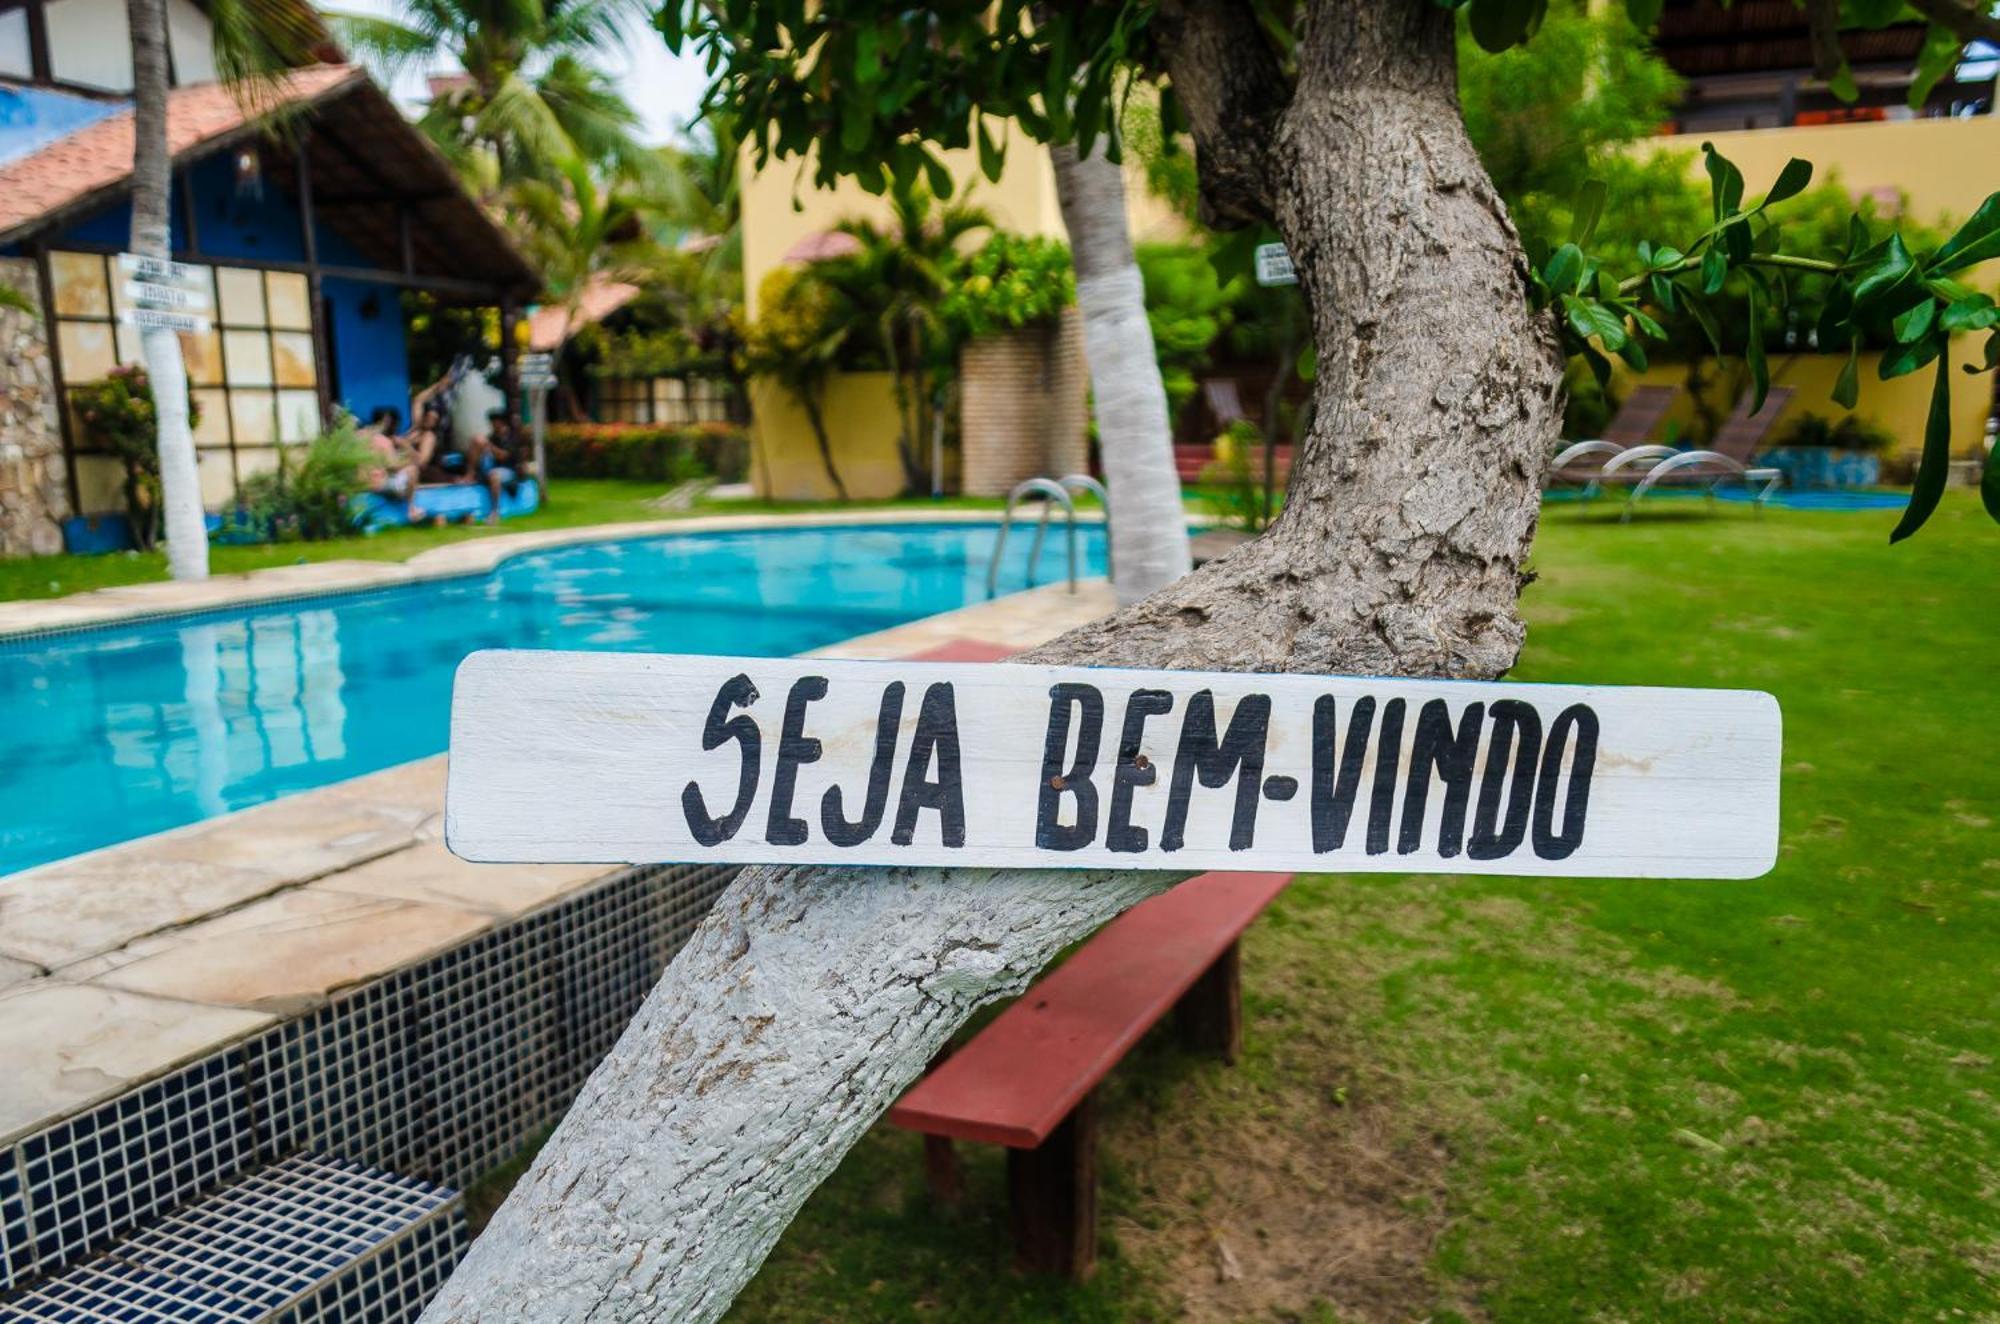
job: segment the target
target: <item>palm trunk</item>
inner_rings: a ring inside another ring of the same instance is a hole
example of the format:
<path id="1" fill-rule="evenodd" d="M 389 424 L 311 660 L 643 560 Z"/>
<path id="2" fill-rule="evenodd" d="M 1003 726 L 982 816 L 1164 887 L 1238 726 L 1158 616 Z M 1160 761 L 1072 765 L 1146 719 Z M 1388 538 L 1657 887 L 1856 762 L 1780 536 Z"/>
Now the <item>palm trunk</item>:
<path id="1" fill-rule="evenodd" d="M 1144 287 L 1129 237 L 1122 169 L 1100 154 L 1081 158 L 1072 146 L 1053 149 L 1058 199 L 1070 238 L 1104 472 L 1112 507 L 1110 532 L 1116 597 L 1121 606 L 1133 603 L 1186 574 L 1192 565 L 1179 479 L 1173 458 L 1168 407 L 1144 300 Z"/>
<path id="2" fill-rule="evenodd" d="M 1559 421 L 1560 367 L 1548 326 L 1526 307 L 1519 242 L 1462 129 L 1455 98 L 1452 14 L 1414 0 L 1350 0 L 1315 9 L 1299 48 L 1298 94 L 1244 150 L 1272 154 L 1267 173 L 1204 157 L 1203 178 L 1265 183 L 1312 308 L 1319 367 L 1313 425 L 1300 447 L 1287 506 L 1263 537 L 1108 619 L 1034 651 L 1028 661 L 1492 679 L 1511 666 L 1523 636 L 1515 604 L 1535 524 L 1543 460 Z M 809 1195 L 978 1005 L 1020 989 L 1042 961 L 1173 877 L 1141 873 L 893 870 L 747 868 L 715 906 L 424 1319 L 429 1321 L 713 1320 L 727 1307 Z M 1167 46 L 1175 84 L 1200 128 L 1238 122 L 1217 100 L 1253 86 L 1224 66 L 1231 50 L 1195 38 Z M 1236 21 L 1238 10 L 1186 0 L 1168 18 L 1190 25 Z"/>
<path id="3" fill-rule="evenodd" d="M 200 580 L 208 576 L 207 533 L 187 404 L 188 390 L 184 358 L 177 332 L 149 327 L 142 332 L 142 347 L 154 400 L 169 572 L 176 580 Z M 143 257 L 171 259 L 169 215 L 171 170 L 167 122 L 168 70 L 165 0 L 127 0 L 133 54 L 135 143 L 132 188 L 132 250 Z"/>

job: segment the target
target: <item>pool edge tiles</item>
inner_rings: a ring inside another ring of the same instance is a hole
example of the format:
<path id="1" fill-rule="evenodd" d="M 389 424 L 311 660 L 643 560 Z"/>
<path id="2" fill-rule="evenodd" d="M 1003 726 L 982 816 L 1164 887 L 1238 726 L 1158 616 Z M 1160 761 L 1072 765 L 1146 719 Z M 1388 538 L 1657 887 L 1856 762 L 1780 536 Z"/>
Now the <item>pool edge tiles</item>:
<path id="1" fill-rule="evenodd" d="M 199 940 L 214 958 L 260 957 L 259 905 L 276 921 L 310 903 L 273 904 L 300 894 L 398 903 L 381 911 L 403 923 L 436 921 L 450 951 L 530 916 L 556 911 L 626 870 L 602 866 L 474 866 L 451 857 L 438 838 L 445 756 L 437 755 L 0 877 L 0 917 L 22 912 L 6 903 L 36 889 L 43 910 L 36 931 L 83 940 L 59 952 L 39 945 L 38 974 L 0 990 L 0 1024 L 10 1001 L 65 988 L 91 990 L 103 1000 L 127 998 L 168 1019 L 138 1038 L 116 1079 L 90 1099 L 51 1099 L 34 1120 L 13 1117 L 0 1130 L 17 1139 L 183 1067 L 190 1061 L 264 1034 L 275 1012 L 282 1026 L 303 1025 L 365 984 L 403 977 L 439 950 L 434 943 L 368 943 L 385 964 L 363 967 L 300 998 L 296 984 L 240 982 L 225 990 L 189 954 L 177 963 L 161 960 L 163 950 Z M 972 639 L 1021 650 L 1111 611 L 1109 585 L 1093 580 L 1074 596 L 1055 584 L 930 616 L 815 651 L 827 656 L 908 656 L 952 639 Z M 117 1015 L 37 1027 L 18 1050 L 53 1065 L 76 1056 L 79 1042 L 105 1032 Z M 623 1021 L 609 1003 L 590 1014 L 586 1045 L 559 1043 L 569 1072 L 581 1072 Z M 347 923 L 298 930 L 347 959 L 366 930 Z M 399 806 L 385 837 L 354 836 L 355 806 Z M 555 974 L 555 995 L 597 1008 L 582 972 L 563 967 Z M 402 1049 L 380 1048 L 368 1070 L 385 1079 L 411 1067 Z M 552 941 L 566 948 L 619 921 L 610 914 L 584 925 Z M 149 960 L 144 996 L 119 986 L 141 954 Z M 64 885 L 88 876 L 99 890 L 86 897 L 79 886 L 74 913 L 64 913 Z M 0 1171 L 0 1244 L 12 1237 L 5 1173 Z M 247 1065 L 254 1081 L 270 1079 L 272 1067 L 260 1056 Z M 152 915 L 137 934 L 117 917 L 141 911 Z M 345 1133 L 324 1136 L 294 1123 L 300 1140 L 344 1139 Z M 0 918 L 0 956 L 9 954 L 8 918 Z M 297 1051 L 320 1052 L 307 1025 Z M 440 911 L 478 914 L 457 928 Z M 287 1085 L 282 1106 L 295 1107 L 298 1089 Z M 208 923 L 234 913 L 236 927 Z M 268 970 L 268 960 L 238 969 Z M 442 1039 L 430 1051 L 451 1051 Z"/>
<path id="2" fill-rule="evenodd" d="M 0 645 L 31 638 L 246 607 L 267 607 L 364 591 L 492 574 L 507 560 L 536 553 L 607 542 L 638 541 L 674 535 L 872 526 L 996 524 L 997 510 L 862 508 L 852 510 L 785 514 L 712 515 L 490 535 L 441 544 L 401 561 L 340 560 L 271 567 L 192 582 L 162 581 L 117 586 L 47 599 L 0 601 Z M 1079 511 L 1079 523 L 1102 523 L 1101 511 Z"/>

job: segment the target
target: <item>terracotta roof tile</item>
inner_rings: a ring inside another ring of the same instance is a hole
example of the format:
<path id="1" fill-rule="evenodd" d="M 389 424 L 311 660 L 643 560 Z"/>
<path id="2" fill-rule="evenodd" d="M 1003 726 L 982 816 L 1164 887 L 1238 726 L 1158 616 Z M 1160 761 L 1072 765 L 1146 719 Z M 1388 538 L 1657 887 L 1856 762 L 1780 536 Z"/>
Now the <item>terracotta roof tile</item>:
<path id="1" fill-rule="evenodd" d="M 624 306 L 640 293 L 639 286 L 593 276 L 585 289 L 569 328 L 572 333 L 584 326 L 596 323 Z M 552 351 L 557 348 L 563 333 L 565 310 L 559 303 L 539 307 L 529 318 L 530 349 L 540 352 Z"/>
<path id="2" fill-rule="evenodd" d="M 42 216 L 125 181 L 132 171 L 134 143 L 132 111 L 126 108 L 0 168 L 0 242 Z M 347 65 L 324 65 L 301 70 L 254 94 L 255 105 L 248 113 L 229 88 L 220 84 L 202 84 L 174 90 L 169 96 L 169 147 L 175 158 L 242 126 L 259 110 L 319 99 L 366 76 L 360 69 Z"/>

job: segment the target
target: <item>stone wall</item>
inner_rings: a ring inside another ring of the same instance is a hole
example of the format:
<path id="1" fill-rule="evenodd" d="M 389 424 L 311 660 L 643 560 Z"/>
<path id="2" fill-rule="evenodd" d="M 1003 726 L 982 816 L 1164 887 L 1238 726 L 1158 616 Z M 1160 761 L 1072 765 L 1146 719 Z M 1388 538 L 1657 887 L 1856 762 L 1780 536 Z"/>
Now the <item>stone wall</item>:
<path id="1" fill-rule="evenodd" d="M 961 490 L 967 495 L 1002 496 L 1023 479 L 1038 476 L 1058 477 L 1088 471 L 1087 422 L 1087 375 L 1080 314 L 1073 306 L 1056 323 L 980 338 L 964 346 L 960 359 L 962 464 Z"/>
<path id="2" fill-rule="evenodd" d="M 37 315 L 0 305 L 0 557 L 49 554 L 63 550 L 60 521 L 71 514 L 47 330 Z M 42 305 L 36 264 L 26 259 L 0 259 L 0 283 L 26 296 L 37 309 Z"/>

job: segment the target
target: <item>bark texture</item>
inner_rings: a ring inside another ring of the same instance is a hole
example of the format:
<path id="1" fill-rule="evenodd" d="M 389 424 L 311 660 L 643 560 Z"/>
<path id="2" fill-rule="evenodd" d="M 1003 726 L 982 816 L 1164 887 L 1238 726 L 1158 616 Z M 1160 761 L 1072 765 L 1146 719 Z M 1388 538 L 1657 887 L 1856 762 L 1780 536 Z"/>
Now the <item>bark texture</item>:
<path id="1" fill-rule="evenodd" d="M 1144 286 L 1129 236 L 1122 169 L 1098 153 L 1082 158 L 1070 145 L 1053 148 L 1058 199 L 1070 239 L 1104 470 L 1111 501 L 1111 542 L 1115 594 L 1120 605 L 1133 603 L 1188 573 L 1192 562 L 1172 444 L 1166 397 L 1144 301 Z"/>
<path id="2" fill-rule="evenodd" d="M 155 405 L 162 500 L 170 575 L 175 579 L 205 579 L 208 574 L 208 542 L 194 444 L 187 409 L 188 394 L 185 362 L 177 333 L 151 327 L 142 332 L 141 342 Z M 135 147 L 132 192 L 132 251 L 146 257 L 170 259 L 169 194 L 171 173 L 166 118 L 169 81 L 165 0 L 127 0 L 133 54 Z"/>
<path id="3" fill-rule="evenodd" d="M 1541 467 L 1558 420 L 1560 371 L 1552 336 L 1526 308 L 1518 241 L 1464 133 L 1456 105 L 1451 14 L 1423 0 L 1351 0 L 1314 6 L 1298 52 L 1299 79 L 1267 142 L 1272 210 L 1300 271 L 1320 358 L 1315 412 L 1283 514 L 1263 537 L 1112 617 L 1035 651 L 1034 660 L 1143 666 L 1491 678 L 1511 666 L 1524 634 L 1514 608 L 1535 523 Z M 726 1307 L 808 1195 L 976 1005 L 1018 989 L 1042 960 L 1172 879 L 1158 874 L 792 870 L 746 869 L 705 922 L 425 1319 L 435 1321 L 711 1320 Z M 1191 106 L 1203 158 L 1229 121 L 1212 106 Z M 1182 94 L 1228 82 L 1174 75 Z"/>

